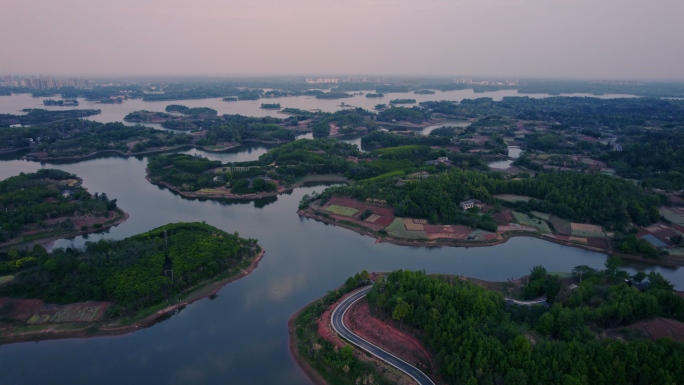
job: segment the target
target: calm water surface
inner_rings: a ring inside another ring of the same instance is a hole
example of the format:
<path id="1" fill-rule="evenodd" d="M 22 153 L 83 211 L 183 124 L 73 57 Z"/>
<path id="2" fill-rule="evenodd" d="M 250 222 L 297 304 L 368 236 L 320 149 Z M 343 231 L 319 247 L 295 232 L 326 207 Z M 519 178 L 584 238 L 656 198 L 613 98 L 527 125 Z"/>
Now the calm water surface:
<path id="1" fill-rule="evenodd" d="M 478 248 L 440 248 L 404 247 L 381 243 L 350 231 L 299 217 L 295 213 L 298 202 L 304 194 L 324 190 L 324 186 L 301 188 L 288 195 L 254 202 L 225 202 L 189 200 L 144 181 L 146 157 L 102 157 L 74 164 L 45 165 L 24 161 L 0 161 L 0 179 L 46 167 L 58 168 L 79 175 L 90 192 L 105 192 L 130 214 L 130 220 L 104 234 L 88 236 L 87 240 L 95 241 L 101 238 L 120 239 L 172 222 L 183 221 L 203 221 L 229 232 L 238 231 L 241 236 L 257 238 L 267 252 L 259 267 L 250 275 L 225 287 L 214 300 L 205 299 L 189 306 L 178 314 L 152 327 L 124 336 L 48 341 L 0 346 L 0 384 L 218 384 L 303 384 L 310 383 L 289 355 L 286 322 L 294 312 L 343 282 L 349 276 L 361 270 L 386 271 L 397 269 L 423 269 L 430 273 L 462 274 L 492 281 L 525 275 L 533 265 L 542 264 L 550 271 L 568 271 L 580 263 L 600 269 L 606 259 L 604 254 L 562 246 L 532 238 L 515 238 L 503 245 Z M 263 146 L 245 146 L 223 153 L 208 153 L 194 149 L 186 151 L 226 162 L 252 160 L 268 150 Z M 684 285 L 684 277 L 678 269 L 647 265 L 629 264 L 628 270 L 659 271 L 680 288 Z M 81 247 L 86 238 L 57 241 L 55 247 Z M 208 105 L 201 100 L 196 106 Z"/>
<path id="2" fill-rule="evenodd" d="M 88 240 L 97 240 L 101 237 L 121 239 L 170 222 L 183 221 L 204 221 L 229 232 L 238 231 L 242 236 L 258 238 L 267 252 L 259 267 L 247 277 L 225 287 L 216 299 L 199 301 L 162 323 L 127 336 L 48 341 L 0 346 L 0 384 L 122 384 L 178 384 L 182 383 L 205 384 L 300 384 L 309 382 L 288 354 L 286 322 L 293 313 L 311 301 L 321 296 L 360 270 L 385 271 L 396 269 L 424 269 L 429 273 L 461 274 L 491 280 L 501 280 L 526 274 L 533 265 L 542 264 L 550 271 L 567 271 L 582 263 L 599 269 L 605 261 L 605 255 L 530 238 L 516 238 L 500 246 L 477 248 L 426 248 L 376 244 L 374 240 L 349 231 L 298 217 L 294 211 L 303 194 L 323 190 L 323 186 L 297 189 L 291 194 L 267 201 L 230 203 L 186 199 L 144 181 L 146 159 L 109 157 L 54 166 L 84 178 L 84 186 L 92 192 L 104 192 L 118 200 L 120 207 L 131 214 L 128 221 L 103 235 L 91 235 Z M 40 164 L 23 161 L 0 162 L 0 178 L 40 169 Z M 632 266 L 660 272 L 682 287 L 682 275 L 678 270 L 652 266 Z M 57 242 L 58 247 L 80 246 L 86 240 L 79 238 Z M 242 160 L 252 158 L 262 149 L 254 149 L 233 155 Z"/>
<path id="3" fill-rule="evenodd" d="M 415 99 L 419 102 L 436 100 L 457 100 L 490 97 L 497 101 L 507 96 L 527 96 L 535 98 L 549 97 L 549 94 L 534 94 L 528 95 L 518 94 L 516 90 L 506 90 L 490 92 L 476 93 L 471 89 L 442 92 L 438 91 L 433 95 L 418 95 L 411 93 L 388 93 L 382 98 L 367 98 L 363 95 L 357 95 L 351 98 L 332 100 L 318 99 L 308 96 L 273 98 L 250 101 L 225 102 L 220 98 L 167 101 L 144 101 L 140 99 L 133 99 L 127 100 L 120 104 L 101 104 L 79 98 L 80 106 L 73 107 L 44 106 L 42 101 L 48 97 L 33 98 L 30 94 L 14 94 L 10 96 L 0 96 L 0 113 L 22 114 L 21 110 L 27 108 L 42 108 L 50 110 L 81 109 L 101 109 L 101 114 L 91 116 L 87 119 L 102 122 L 123 121 L 124 116 L 133 111 L 142 110 L 163 112 L 168 104 L 181 104 L 190 107 L 209 107 L 217 110 L 219 114 L 239 114 L 247 116 L 263 117 L 268 116 L 283 118 L 290 116 L 280 113 L 276 110 L 259 108 L 262 103 L 280 103 L 283 108 L 297 108 L 305 110 L 319 109 L 326 112 L 334 112 L 343 108 L 340 104 L 343 102 L 351 106 L 372 110 L 376 104 L 387 104 L 390 100 L 400 98 L 410 98 Z M 631 95 L 610 95 L 598 96 L 602 98 L 631 97 Z M 594 96 L 587 94 L 573 94 L 570 96 Z M 161 128 L 159 124 L 146 124 L 145 125 Z"/>
<path id="4" fill-rule="evenodd" d="M 518 147 L 508 147 L 508 158 L 510 159 L 490 162 L 488 165 L 490 168 L 500 170 L 505 170 L 511 167 L 513 160 L 518 158 L 523 151 Z"/>

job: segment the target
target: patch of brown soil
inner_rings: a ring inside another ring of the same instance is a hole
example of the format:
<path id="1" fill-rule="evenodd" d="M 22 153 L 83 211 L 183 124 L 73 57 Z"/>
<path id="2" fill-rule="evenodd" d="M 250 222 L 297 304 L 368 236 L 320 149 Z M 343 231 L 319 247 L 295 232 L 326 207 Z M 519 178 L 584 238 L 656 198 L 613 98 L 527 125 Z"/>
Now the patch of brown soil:
<path id="1" fill-rule="evenodd" d="M 369 306 L 365 298 L 356 303 L 349 309 L 345 315 L 345 322 L 354 333 L 382 348 L 390 352 L 408 363 L 421 369 L 434 366 L 429 354 L 427 351 L 416 338 L 398 329 L 394 322 L 382 321 L 371 314 Z"/>
<path id="2" fill-rule="evenodd" d="M 507 225 L 510 223 L 514 221 L 513 218 L 512 214 L 510 210 L 507 210 L 500 212 L 493 215 L 493 218 L 496 223 L 500 225 Z"/>
<path id="3" fill-rule="evenodd" d="M 364 352 L 357 348 L 354 348 L 354 356 L 358 359 L 370 363 L 375 366 L 380 374 L 392 383 L 402 385 L 415 385 L 415 381 L 409 376 L 381 360 Z M 332 328 L 331 323 L 331 313 L 342 300 L 352 293 L 344 296 L 330 306 L 326 310 L 318 321 L 318 331 L 319 335 L 334 345 L 339 348 L 348 344 L 340 338 Z M 308 365 L 301 365 L 302 368 L 310 377 L 316 383 L 321 380 L 320 376 L 312 376 L 307 369 L 312 369 Z M 346 322 L 348 325 L 348 316 L 350 312 L 345 315 Z M 301 360 L 297 359 L 298 363 Z"/>
<path id="4" fill-rule="evenodd" d="M 647 321 L 642 321 L 629 326 L 630 329 L 643 330 L 651 339 L 655 340 L 661 338 L 669 337 L 676 341 L 684 342 L 684 323 L 682 322 L 670 319 L 658 317 Z"/>
<path id="5" fill-rule="evenodd" d="M 8 305 L 11 309 L 8 317 L 16 320 L 27 321 L 30 317 L 39 312 L 44 305 L 44 301 L 37 299 L 20 299 L 14 300 L 10 299 Z"/>
<path id="6" fill-rule="evenodd" d="M 610 248 L 609 247 L 609 243 L 607 239 L 603 238 L 594 237 L 590 237 L 586 239 L 589 246 L 606 249 Z"/>
<path id="7" fill-rule="evenodd" d="M 359 224 L 366 227 L 372 228 L 376 231 L 390 225 L 395 218 L 393 209 L 375 204 L 363 203 L 351 198 L 339 197 L 333 197 L 327 202 L 326 207 L 333 204 L 343 206 L 354 208 L 360 211 L 354 217 L 361 215 L 364 211 L 369 210 L 379 217 L 377 217 L 372 221 L 372 225 L 376 225 L 381 226 L 376 230 L 374 226 L 370 226 L 368 221 L 363 221 L 359 220 Z M 344 218 L 347 220 L 357 218 Z M 354 219 L 351 221 L 357 223 Z"/>

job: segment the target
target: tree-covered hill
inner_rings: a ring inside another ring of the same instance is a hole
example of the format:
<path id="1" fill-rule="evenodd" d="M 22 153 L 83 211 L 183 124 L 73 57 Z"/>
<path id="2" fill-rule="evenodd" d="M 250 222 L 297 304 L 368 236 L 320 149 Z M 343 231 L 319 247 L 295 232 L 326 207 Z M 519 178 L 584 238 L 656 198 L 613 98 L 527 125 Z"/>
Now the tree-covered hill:
<path id="1" fill-rule="evenodd" d="M 11 283 L 0 287 L 0 295 L 21 298 L 39 298 L 52 303 L 70 303 L 86 301 L 112 301 L 115 305 L 112 316 L 139 309 L 168 298 L 203 281 L 239 266 L 259 252 L 260 248 L 253 239 L 244 239 L 203 223 L 177 223 L 166 225 L 144 233 L 119 241 L 102 240 L 86 244 L 85 250 L 73 249 L 57 249 L 50 253 L 39 247 L 26 251 L 0 254 L 0 260 L 7 261 L 15 254 L 22 258 L 30 257 L 36 261 L 37 266 L 25 269 L 17 273 Z"/>
<path id="2" fill-rule="evenodd" d="M 623 228 L 632 222 L 641 225 L 647 225 L 659 219 L 658 206 L 661 202 L 659 196 L 650 194 L 642 188 L 628 181 L 600 174 L 584 174 L 568 172 L 555 172 L 540 174 L 536 177 L 514 180 L 504 179 L 500 173 L 488 173 L 452 168 L 448 171 L 423 179 L 411 180 L 397 185 L 397 180 L 400 176 L 362 181 L 351 186 L 344 186 L 328 189 L 322 196 L 341 195 L 349 196 L 362 200 L 369 198 L 385 200 L 395 211 L 398 216 L 425 218 L 434 223 L 465 223 L 463 210 L 459 206 L 459 202 L 473 198 L 494 204 L 496 200 L 491 196 L 499 194 L 514 194 L 530 196 L 538 200 L 518 204 L 528 211 L 535 210 L 554 214 L 574 221 L 595 223 L 612 228 Z"/>
<path id="3" fill-rule="evenodd" d="M 96 227 L 89 230 L 94 231 L 108 220 L 111 211 L 120 216 L 122 212 L 117 208 L 116 199 L 109 199 L 105 193 L 92 195 L 83 188 L 77 176 L 60 170 L 48 169 L 41 169 L 34 173 L 22 173 L 17 176 L 11 177 L 0 182 L 0 244 L 30 235 L 32 240 L 64 234 L 78 230 L 73 222 L 78 218 L 95 217 L 102 218 Z"/>
<path id="4" fill-rule="evenodd" d="M 389 274 L 386 280 L 378 282 L 368 296 L 369 304 L 387 316 L 414 327 L 422 333 L 426 345 L 432 351 L 441 376 L 448 384 L 546 384 L 551 383 L 574 384 L 678 384 L 684 376 L 684 344 L 667 339 L 653 341 L 640 338 L 626 341 L 604 338 L 603 328 L 629 325 L 637 321 L 657 316 L 684 320 L 684 299 L 673 294 L 671 285 L 656 273 L 651 274 L 651 287 L 644 292 L 628 286 L 621 277 L 626 273 L 609 268 L 604 271 L 586 275 L 577 289 L 566 293 L 550 307 L 508 306 L 501 294 L 466 281 L 445 277 L 428 276 L 421 272 L 397 271 Z M 545 269 L 535 269 L 542 273 L 538 279 L 547 279 Z"/>

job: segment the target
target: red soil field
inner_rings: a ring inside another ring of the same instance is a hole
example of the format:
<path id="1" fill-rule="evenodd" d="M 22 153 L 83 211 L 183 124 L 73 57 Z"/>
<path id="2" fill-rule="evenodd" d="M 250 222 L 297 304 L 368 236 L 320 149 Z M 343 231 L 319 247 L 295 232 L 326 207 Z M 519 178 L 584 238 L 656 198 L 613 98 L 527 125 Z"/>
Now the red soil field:
<path id="1" fill-rule="evenodd" d="M 587 242 L 588 246 L 600 248 L 604 249 L 608 249 L 609 245 L 608 240 L 604 238 L 590 237 L 591 238 L 587 238 Z"/>
<path id="2" fill-rule="evenodd" d="M 24 321 L 28 320 L 32 316 L 37 313 L 43 307 L 44 303 L 42 300 L 36 299 L 16 299 L 18 300 L 9 299 L 7 304 L 10 308 L 9 318 Z"/>
<path id="3" fill-rule="evenodd" d="M 407 362 L 419 368 L 424 368 L 428 366 L 432 366 L 432 362 L 427 351 L 416 338 L 399 329 L 397 325 L 392 322 L 385 322 L 380 320 L 372 315 L 368 304 L 364 298 L 352 306 L 345 315 L 345 322 L 354 333 L 388 351 Z"/>
<path id="4" fill-rule="evenodd" d="M 471 232 L 472 234 L 472 229 L 466 226 L 456 225 L 445 226 L 443 225 L 424 225 L 424 230 L 428 236 L 429 239 L 445 238 L 450 239 L 465 239 Z"/>
<path id="5" fill-rule="evenodd" d="M 341 215 L 330 214 L 330 217 L 338 221 L 345 221 L 353 223 L 373 230 L 374 231 L 379 231 L 386 226 L 381 225 L 377 223 L 379 220 L 374 223 L 369 222 L 356 219 L 352 217 L 341 216 Z"/>
<path id="6" fill-rule="evenodd" d="M 334 197 L 329 200 L 328 205 L 337 205 L 351 207 L 357 209 L 361 213 L 366 210 L 370 210 L 375 214 L 382 216 L 371 224 L 381 226 L 378 230 L 391 224 L 395 217 L 394 212 L 392 208 L 384 207 L 373 204 L 366 204 L 350 198 Z M 370 223 L 364 221 L 364 223 L 359 223 L 371 228 Z"/>
<path id="7" fill-rule="evenodd" d="M 639 329 L 643 330 L 648 334 L 650 338 L 654 340 L 658 338 L 670 337 L 676 341 L 684 342 L 684 323 L 674 320 L 659 317 L 648 321 L 643 321 L 633 324 L 628 328 L 635 329 Z"/>
<path id="8" fill-rule="evenodd" d="M 512 214 L 510 210 L 506 210 L 501 212 L 500 212 L 493 215 L 493 218 L 496 223 L 500 225 L 508 225 L 509 223 L 514 222 Z"/>

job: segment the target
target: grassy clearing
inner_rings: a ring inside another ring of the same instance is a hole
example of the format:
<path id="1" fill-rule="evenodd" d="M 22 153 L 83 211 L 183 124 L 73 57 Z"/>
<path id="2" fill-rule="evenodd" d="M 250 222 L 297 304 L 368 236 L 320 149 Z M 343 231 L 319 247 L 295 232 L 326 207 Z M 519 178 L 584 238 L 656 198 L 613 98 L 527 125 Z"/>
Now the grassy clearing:
<path id="1" fill-rule="evenodd" d="M 10 282 L 14 279 L 14 275 L 8 275 L 4 276 L 0 276 L 0 285 L 4 284 L 5 283 Z"/>
<path id="2" fill-rule="evenodd" d="M 415 231 L 407 230 L 405 226 L 404 226 L 403 218 L 396 217 L 390 225 L 385 228 L 385 229 L 389 235 L 396 238 L 409 239 L 428 239 L 427 234 L 423 231 Z"/>
<path id="3" fill-rule="evenodd" d="M 546 221 L 550 220 L 550 214 L 540 212 L 532 211 L 531 214 L 535 217 L 542 219 Z"/>
<path id="4" fill-rule="evenodd" d="M 662 216 L 669 221 L 676 224 L 680 225 L 684 225 L 684 217 L 681 216 L 663 207 L 659 208 L 659 210 L 660 216 Z"/>
<path id="5" fill-rule="evenodd" d="M 572 236 L 579 237 L 605 237 L 605 234 L 600 226 L 588 224 L 576 223 L 571 223 Z"/>
<path id="6" fill-rule="evenodd" d="M 532 219 L 527 215 L 523 213 L 513 211 L 512 214 L 516 222 L 522 225 L 530 226 L 534 226 L 534 220 Z"/>
<path id="7" fill-rule="evenodd" d="M 550 215 L 549 221 L 553 226 L 556 232 L 561 235 L 568 235 L 566 236 L 572 235 L 571 222 L 553 215 Z"/>
<path id="8" fill-rule="evenodd" d="M 512 212 L 514 218 L 518 223 L 522 225 L 529 226 L 537 228 L 540 232 L 545 233 L 552 233 L 550 228 L 545 221 L 538 219 L 532 218 L 525 214 L 517 212 Z"/>
<path id="9" fill-rule="evenodd" d="M 518 195 L 506 194 L 502 194 L 500 195 L 495 195 L 494 197 L 501 200 L 509 202 L 526 202 L 532 199 L 531 197 L 527 196 Z"/>
<path id="10" fill-rule="evenodd" d="M 337 215 L 343 215 L 341 216 L 351 217 L 358 212 L 358 209 L 353 208 L 345 206 L 335 205 L 331 205 L 325 209 L 327 211 Z"/>

